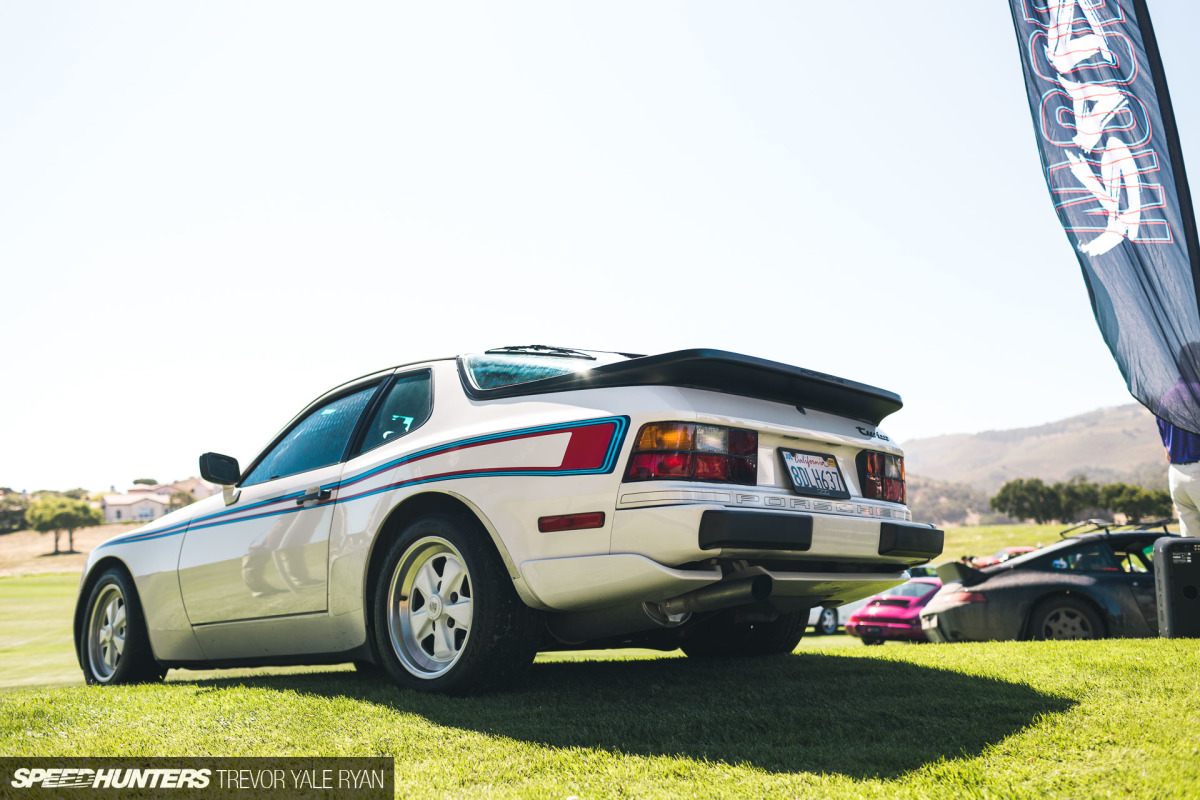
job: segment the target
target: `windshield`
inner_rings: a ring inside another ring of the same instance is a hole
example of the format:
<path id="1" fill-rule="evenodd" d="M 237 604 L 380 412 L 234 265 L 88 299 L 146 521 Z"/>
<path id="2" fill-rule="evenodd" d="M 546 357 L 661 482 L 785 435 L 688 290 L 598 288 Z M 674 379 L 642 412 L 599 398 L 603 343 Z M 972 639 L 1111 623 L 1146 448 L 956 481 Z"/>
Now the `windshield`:
<path id="1" fill-rule="evenodd" d="M 572 351 L 573 355 L 503 352 L 472 353 L 462 356 L 462 363 L 471 382 L 478 389 L 487 390 L 551 378 L 592 369 L 598 366 L 626 360 L 623 355 L 590 351 Z"/>
<path id="2" fill-rule="evenodd" d="M 883 596 L 888 597 L 909 597 L 907 598 L 921 597 L 931 592 L 937 588 L 935 585 L 923 582 L 910 582 L 894 588 L 885 593 Z"/>

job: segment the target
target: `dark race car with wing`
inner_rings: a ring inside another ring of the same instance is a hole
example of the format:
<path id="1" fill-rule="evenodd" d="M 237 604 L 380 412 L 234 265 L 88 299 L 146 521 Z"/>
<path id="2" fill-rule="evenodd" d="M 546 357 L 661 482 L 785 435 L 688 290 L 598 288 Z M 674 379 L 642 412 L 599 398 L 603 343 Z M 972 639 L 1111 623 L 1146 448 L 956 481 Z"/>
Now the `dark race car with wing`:
<path id="1" fill-rule="evenodd" d="M 1030 639 L 1092 639 L 1110 637 L 1156 637 L 1158 627 L 1152 554 L 1155 541 L 1170 534 L 1163 530 L 1112 531 L 1107 524 L 998 564 L 977 569 L 956 561 L 937 567 L 943 586 L 921 612 L 921 624 L 931 642 Z"/>

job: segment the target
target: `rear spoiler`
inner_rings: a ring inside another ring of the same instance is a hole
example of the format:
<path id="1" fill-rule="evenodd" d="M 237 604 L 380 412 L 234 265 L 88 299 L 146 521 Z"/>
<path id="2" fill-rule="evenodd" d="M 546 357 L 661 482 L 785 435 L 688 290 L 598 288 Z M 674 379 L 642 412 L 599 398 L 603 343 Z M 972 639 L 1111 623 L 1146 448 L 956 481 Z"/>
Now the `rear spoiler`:
<path id="1" fill-rule="evenodd" d="M 642 357 L 600 366 L 582 372 L 486 390 L 475 387 L 468 378 L 461 358 L 457 361 L 463 385 L 468 395 L 476 399 L 492 399 L 599 388 L 657 385 L 699 389 L 767 400 L 836 414 L 876 425 L 887 416 L 901 409 L 903 404 L 899 395 L 879 388 L 802 368 L 726 351 L 709 349 L 689 349 Z"/>
<path id="2" fill-rule="evenodd" d="M 937 567 L 936 571 L 943 584 L 954 582 L 960 583 L 964 586 L 971 586 L 982 582 L 990 576 L 980 570 L 960 562 L 948 562 Z"/>

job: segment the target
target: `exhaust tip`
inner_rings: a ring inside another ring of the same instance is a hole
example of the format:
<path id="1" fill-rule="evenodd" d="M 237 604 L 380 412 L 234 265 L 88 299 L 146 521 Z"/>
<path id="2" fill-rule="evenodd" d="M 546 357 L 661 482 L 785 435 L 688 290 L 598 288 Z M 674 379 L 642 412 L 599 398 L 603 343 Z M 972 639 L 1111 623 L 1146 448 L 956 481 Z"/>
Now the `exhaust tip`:
<path id="1" fill-rule="evenodd" d="M 770 596 L 773 589 L 773 579 L 768 575 L 758 575 L 752 580 L 751 587 L 751 596 L 756 600 L 763 600 Z"/>

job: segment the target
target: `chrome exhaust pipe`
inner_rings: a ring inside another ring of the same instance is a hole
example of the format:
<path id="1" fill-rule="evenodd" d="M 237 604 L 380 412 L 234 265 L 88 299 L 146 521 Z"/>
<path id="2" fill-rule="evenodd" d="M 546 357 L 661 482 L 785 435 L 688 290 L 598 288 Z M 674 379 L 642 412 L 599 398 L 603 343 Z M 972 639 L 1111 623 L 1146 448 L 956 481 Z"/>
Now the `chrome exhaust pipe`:
<path id="1" fill-rule="evenodd" d="M 698 613 L 718 610 L 741 605 L 746 605 L 762 601 L 771 596 L 774 580 L 768 574 L 760 574 L 753 577 L 725 581 L 702 588 L 678 597 L 659 602 L 658 607 L 667 615 L 679 615 L 687 612 Z"/>

